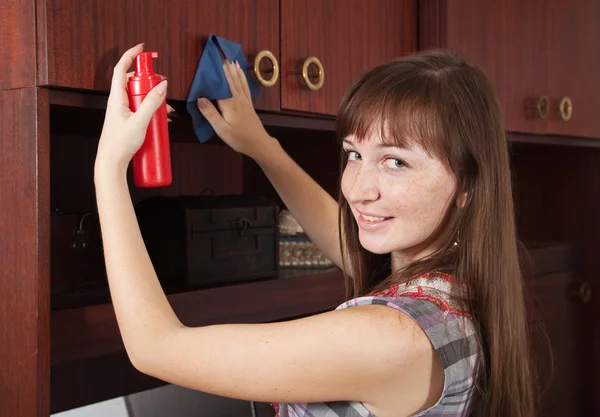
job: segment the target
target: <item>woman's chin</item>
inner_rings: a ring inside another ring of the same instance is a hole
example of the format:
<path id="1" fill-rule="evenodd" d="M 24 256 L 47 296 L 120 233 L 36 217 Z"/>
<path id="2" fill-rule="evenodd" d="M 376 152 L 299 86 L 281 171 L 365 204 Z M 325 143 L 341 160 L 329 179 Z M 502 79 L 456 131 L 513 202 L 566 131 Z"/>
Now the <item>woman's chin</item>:
<path id="1" fill-rule="evenodd" d="M 369 239 L 359 239 L 362 247 L 369 252 L 380 255 L 383 254 L 387 254 L 391 252 L 391 249 L 377 242 L 373 242 L 368 240 Z"/>

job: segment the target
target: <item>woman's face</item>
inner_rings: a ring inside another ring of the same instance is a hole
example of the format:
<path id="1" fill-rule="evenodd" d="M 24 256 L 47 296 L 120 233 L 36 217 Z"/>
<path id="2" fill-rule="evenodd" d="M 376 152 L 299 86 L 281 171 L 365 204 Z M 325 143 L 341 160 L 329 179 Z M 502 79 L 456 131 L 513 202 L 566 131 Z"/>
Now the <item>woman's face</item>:
<path id="1" fill-rule="evenodd" d="M 415 145 L 408 149 L 383 145 L 379 135 L 374 134 L 359 143 L 353 135 L 345 138 L 343 147 L 347 153 L 348 161 L 342 175 L 342 192 L 348 202 L 358 226 L 360 243 L 368 251 L 378 254 L 391 253 L 393 271 L 414 260 L 420 259 L 438 249 L 439 242 L 431 241 L 431 237 L 441 223 L 450 204 L 458 204 L 454 200 L 457 184 L 455 177 L 449 169 L 439 160 L 429 155 L 419 146 Z"/>

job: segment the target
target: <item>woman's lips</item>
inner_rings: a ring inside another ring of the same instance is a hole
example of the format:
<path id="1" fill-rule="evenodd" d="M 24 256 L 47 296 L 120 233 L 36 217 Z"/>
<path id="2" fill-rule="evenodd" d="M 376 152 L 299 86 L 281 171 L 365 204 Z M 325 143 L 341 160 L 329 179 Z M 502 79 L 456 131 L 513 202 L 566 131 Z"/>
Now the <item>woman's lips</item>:
<path id="1" fill-rule="evenodd" d="M 389 224 L 393 218 L 391 217 L 385 217 L 371 216 L 359 213 L 357 222 L 360 228 L 366 230 L 372 231 L 373 230 L 377 230 L 382 228 Z"/>

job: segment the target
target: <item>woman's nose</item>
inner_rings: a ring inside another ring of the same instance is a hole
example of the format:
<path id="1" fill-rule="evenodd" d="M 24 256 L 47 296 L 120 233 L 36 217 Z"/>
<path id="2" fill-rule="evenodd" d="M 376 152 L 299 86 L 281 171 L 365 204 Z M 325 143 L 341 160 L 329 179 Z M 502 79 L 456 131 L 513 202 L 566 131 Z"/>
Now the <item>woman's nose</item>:
<path id="1" fill-rule="evenodd" d="M 380 195 L 378 182 L 376 173 L 370 172 L 368 168 L 363 166 L 352 174 L 350 178 L 348 178 L 348 192 L 347 199 L 353 203 L 363 203 L 377 200 Z"/>

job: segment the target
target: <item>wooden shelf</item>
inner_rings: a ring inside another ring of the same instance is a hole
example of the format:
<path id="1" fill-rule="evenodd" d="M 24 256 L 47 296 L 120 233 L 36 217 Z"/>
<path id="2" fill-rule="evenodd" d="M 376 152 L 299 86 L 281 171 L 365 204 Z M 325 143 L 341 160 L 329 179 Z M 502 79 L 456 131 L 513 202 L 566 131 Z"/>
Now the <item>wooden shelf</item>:
<path id="1" fill-rule="evenodd" d="M 169 295 L 168 298 L 180 320 L 187 326 L 198 326 L 228 323 L 254 323 L 284 320 L 331 310 L 344 301 L 344 285 L 342 273 L 337 267 L 325 270 L 313 269 L 281 269 L 279 278 L 193 291 Z M 51 315 L 51 364 L 55 365 L 122 352 L 124 348 L 118 328 L 112 304 L 108 303 L 54 311 Z M 574 255 L 567 245 L 538 245 L 528 244 L 529 251 L 537 266 L 536 275 L 543 275 L 547 273 L 560 271 L 568 264 L 572 264 Z M 545 265 L 542 271 L 538 265 Z"/>
<path id="2" fill-rule="evenodd" d="M 158 387 L 167 383 L 141 373 L 132 366 L 126 354 L 118 328 L 112 304 L 97 305 L 54 311 L 51 315 L 51 414 L 108 399 Z M 333 309 L 344 301 L 344 288 L 343 275 L 337 267 L 325 270 L 282 269 L 278 279 L 267 280 L 169 295 L 168 298 L 176 313 L 183 323 L 190 326 L 230 323 L 254 323 L 286 320 L 323 312 Z"/>
<path id="3" fill-rule="evenodd" d="M 53 88 L 48 90 L 50 104 L 54 122 L 51 124 L 52 134 L 61 133 L 98 136 L 93 132 L 100 133 L 104 119 L 104 110 L 106 109 L 107 95 L 102 93 L 94 92 L 58 89 Z M 335 118 L 316 114 L 286 111 L 273 112 L 263 111 L 258 111 L 258 115 L 268 131 L 277 136 L 282 132 L 287 136 L 295 134 L 304 137 L 303 131 L 319 132 L 331 134 L 335 133 Z M 535 134 L 516 132 L 508 132 L 508 141 L 512 143 L 594 148 L 600 147 L 600 140 L 592 138 L 560 136 L 547 134 Z M 191 119 L 185 107 L 186 102 L 167 100 L 177 113 L 169 127 L 171 137 L 179 141 L 196 141 L 191 123 Z"/>
<path id="4" fill-rule="evenodd" d="M 108 97 L 106 93 L 50 88 L 48 92 L 53 114 L 59 117 L 55 120 L 53 133 L 62 133 L 62 130 L 56 130 L 57 124 L 59 129 L 77 129 L 80 124 L 82 128 L 70 133 L 89 134 L 95 130 L 99 132 L 103 122 Z M 282 111 L 274 112 L 257 110 L 259 117 L 265 126 L 277 129 L 293 129 L 329 132 L 335 132 L 335 118 L 331 116 L 291 111 Z M 166 100 L 174 108 L 176 113 L 170 126 L 171 135 L 193 137 L 191 118 L 187 111 L 185 102 L 177 100 Z"/>
<path id="5" fill-rule="evenodd" d="M 509 132 L 508 137 L 508 141 L 513 143 L 526 144 L 550 146 L 564 146 L 573 147 L 596 148 L 600 147 L 600 140 L 595 138 L 573 137 L 550 135 L 529 134 L 516 132 Z"/>
<path id="6" fill-rule="evenodd" d="M 279 278 L 275 279 L 169 295 L 168 298 L 180 320 L 187 326 L 198 326 L 228 323 L 253 323 L 279 321 L 319 313 L 333 309 L 344 301 L 344 287 L 343 276 L 339 268 L 324 270 L 283 270 Z M 51 315 L 51 365 L 55 365 L 122 352 L 124 348 L 119 331 L 112 304 L 98 305 L 55 311 Z"/>

